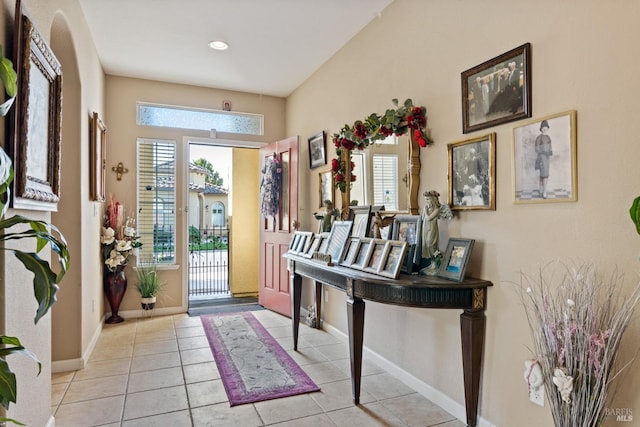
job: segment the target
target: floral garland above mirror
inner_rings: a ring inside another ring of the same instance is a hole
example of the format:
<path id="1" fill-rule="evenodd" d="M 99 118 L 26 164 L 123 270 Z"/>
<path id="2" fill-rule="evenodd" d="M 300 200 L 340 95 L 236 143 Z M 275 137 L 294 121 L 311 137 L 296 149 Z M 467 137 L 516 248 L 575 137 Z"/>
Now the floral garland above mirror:
<path id="1" fill-rule="evenodd" d="M 347 124 L 337 133 L 333 134 L 332 138 L 336 151 L 336 156 L 331 163 L 335 185 L 341 192 L 345 192 L 347 183 L 355 181 L 356 177 L 352 172 L 349 180 L 346 179 L 347 171 L 347 163 L 343 156 L 344 150 L 350 151 L 355 149 L 362 150 L 376 141 L 384 139 L 392 135 L 401 136 L 411 132 L 416 142 L 423 148 L 431 145 L 435 142 L 428 136 L 426 128 L 426 108 L 422 106 L 414 106 L 412 99 L 408 99 L 400 106 L 397 99 L 392 99 L 395 108 L 387 110 L 383 116 L 373 112 L 363 121 L 358 120 L 351 126 Z M 349 170 L 354 169 L 352 161 Z"/>

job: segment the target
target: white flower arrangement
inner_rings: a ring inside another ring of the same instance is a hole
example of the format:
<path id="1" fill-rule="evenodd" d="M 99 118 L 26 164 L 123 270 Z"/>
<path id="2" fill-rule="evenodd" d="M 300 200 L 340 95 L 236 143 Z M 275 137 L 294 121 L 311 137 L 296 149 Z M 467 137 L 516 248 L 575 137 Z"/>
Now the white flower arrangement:
<path id="1" fill-rule="evenodd" d="M 135 219 L 128 217 L 125 219 L 124 213 L 125 211 L 124 206 L 117 202 L 116 203 L 112 196 L 105 217 L 105 225 L 102 229 L 101 243 L 104 262 L 109 271 L 115 271 L 117 267 L 126 265 L 129 257 L 135 249 L 141 247 L 142 243 L 138 241 L 139 237 L 135 228 Z"/>
<path id="2" fill-rule="evenodd" d="M 534 346 L 532 352 L 541 369 L 546 393 L 556 427 L 598 427 L 605 416 L 604 409 L 612 396 L 611 383 L 622 371 L 630 365 L 631 361 L 621 365 L 618 360 L 618 350 L 623 335 L 640 300 L 640 282 L 627 295 L 622 297 L 620 289 L 623 280 L 616 274 L 605 282 L 591 265 L 585 264 L 574 268 L 564 267 L 562 277 L 554 276 L 555 268 L 542 269 L 535 280 L 522 274 L 521 299 L 524 305 Z"/>

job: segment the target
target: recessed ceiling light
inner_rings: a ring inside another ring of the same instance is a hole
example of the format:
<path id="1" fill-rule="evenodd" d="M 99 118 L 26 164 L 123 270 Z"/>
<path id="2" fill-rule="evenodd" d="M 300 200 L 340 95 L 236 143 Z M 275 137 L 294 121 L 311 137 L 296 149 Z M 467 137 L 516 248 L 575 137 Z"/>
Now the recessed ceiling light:
<path id="1" fill-rule="evenodd" d="M 225 50 L 229 48 L 229 44 L 224 41 L 220 40 L 214 40 L 208 43 L 208 44 L 210 48 L 217 50 Z"/>

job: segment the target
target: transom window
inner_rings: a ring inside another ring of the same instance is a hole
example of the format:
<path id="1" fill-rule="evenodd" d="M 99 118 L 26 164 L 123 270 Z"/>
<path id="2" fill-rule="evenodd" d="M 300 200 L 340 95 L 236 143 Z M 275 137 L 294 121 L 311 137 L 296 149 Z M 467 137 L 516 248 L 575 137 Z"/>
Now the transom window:
<path id="1" fill-rule="evenodd" d="M 137 125 L 211 131 L 213 129 L 219 132 L 254 135 L 264 136 L 264 116 L 260 114 L 244 113 L 219 110 L 213 110 L 144 103 L 137 102 Z"/>

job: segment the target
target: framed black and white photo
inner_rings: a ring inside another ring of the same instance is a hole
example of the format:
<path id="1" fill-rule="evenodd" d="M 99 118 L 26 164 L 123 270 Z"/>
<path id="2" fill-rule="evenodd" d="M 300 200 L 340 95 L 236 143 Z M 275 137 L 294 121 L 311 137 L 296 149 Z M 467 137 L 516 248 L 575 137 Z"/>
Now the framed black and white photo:
<path id="1" fill-rule="evenodd" d="M 462 97 L 463 133 L 467 133 L 524 118 L 531 117 L 531 43 L 527 43 L 461 73 Z"/>
<path id="2" fill-rule="evenodd" d="M 445 253 L 437 275 L 440 277 L 457 281 L 463 281 L 468 261 L 472 251 L 475 239 L 450 238 Z"/>
<path id="3" fill-rule="evenodd" d="M 327 164 L 326 149 L 326 134 L 323 130 L 312 137 L 308 138 L 308 144 L 310 163 L 310 168 L 313 169 Z"/>
<path id="4" fill-rule="evenodd" d="M 572 110 L 529 121 L 513 129 L 513 187 L 514 203 L 521 203 L 573 202 L 577 200 L 576 111 Z"/>
<path id="5" fill-rule="evenodd" d="M 459 142 L 448 144 L 448 165 L 449 169 L 448 177 L 449 204 L 452 210 L 495 210 L 495 145 L 496 133 L 490 134 Z"/>
<path id="6" fill-rule="evenodd" d="M 14 111 L 13 159 L 15 172 L 13 208 L 56 211 L 60 196 L 60 172 L 62 104 L 62 70 L 60 64 L 46 42 L 26 15 L 22 14 L 16 20 L 18 27 L 17 32 L 16 67 L 21 95 L 16 98 L 16 107 Z"/>

